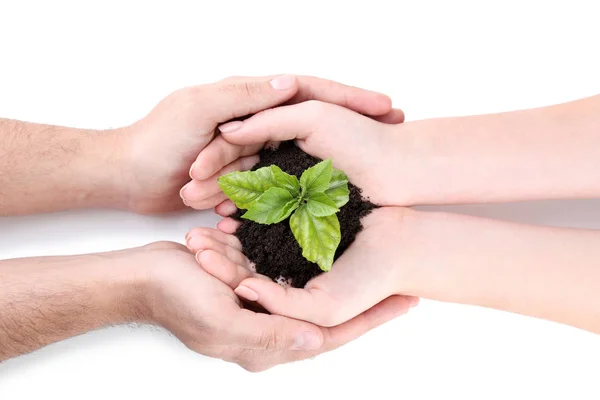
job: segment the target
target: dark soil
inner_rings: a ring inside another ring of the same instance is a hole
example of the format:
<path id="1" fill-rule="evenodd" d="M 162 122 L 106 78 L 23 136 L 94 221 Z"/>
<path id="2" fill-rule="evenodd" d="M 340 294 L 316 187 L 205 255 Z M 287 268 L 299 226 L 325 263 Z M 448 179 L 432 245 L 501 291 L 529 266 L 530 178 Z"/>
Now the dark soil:
<path id="1" fill-rule="evenodd" d="M 295 238 L 289 226 L 289 219 L 277 224 L 269 225 L 260 224 L 241 218 L 245 210 L 239 210 L 232 217 L 242 222 L 236 233 L 243 246 L 244 254 L 255 264 L 257 272 L 267 276 L 276 281 L 281 277 L 290 281 L 292 287 L 303 288 L 309 280 L 323 272 L 318 265 L 307 260 L 302 255 L 302 251 Z M 362 230 L 360 219 L 377 207 L 362 197 L 360 189 L 349 183 L 350 195 L 350 201 L 341 208 L 337 215 L 340 222 L 341 234 L 341 241 L 336 252 L 335 259 L 342 255 L 354 240 L 357 233 Z M 299 179 L 303 171 L 321 161 L 307 154 L 295 145 L 292 140 L 281 144 L 277 150 L 264 149 L 260 154 L 260 162 L 252 170 L 275 164 L 287 173 L 296 175 Z"/>

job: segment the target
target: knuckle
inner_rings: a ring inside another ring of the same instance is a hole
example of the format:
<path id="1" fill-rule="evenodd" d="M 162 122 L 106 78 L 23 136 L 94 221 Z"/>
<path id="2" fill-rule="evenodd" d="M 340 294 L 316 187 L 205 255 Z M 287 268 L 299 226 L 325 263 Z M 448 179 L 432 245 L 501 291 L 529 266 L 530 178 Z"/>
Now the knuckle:
<path id="1" fill-rule="evenodd" d="M 199 227 L 194 227 L 196 228 L 191 229 L 188 234 L 189 237 L 193 237 L 205 234 L 204 232 L 205 228 Z"/>
<path id="2" fill-rule="evenodd" d="M 267 331 L 262 333 L 258 339 L 258 344 L 261 349 L 269 350 L 273 349 L 277 349 L 282 341 L 277 332 L 271 331 Z"/>
<path id="3" fill-rule="evenodd" d="M 240 96 L 247 97 L 253 97 L 261 92 L 263 87 L 262 83 L 256 82 L 237 82 L 235 83 L 228 83 L 221 86 L 221 91 L 228 93 L 234 93 Z"/>
<path id="4" fill-rule="evenodd" d="M 317 100 L 310 100 L 303 103 L 304 110 L 308 114 L 309 118 L 318 119 L 324 117 L 331 108 L 331 105 Z"/>
<path id="5" fill-rule="evenodd" d="M 207 249 L 211 249 L 215 247 L 215 243 L 211 237 L 203 234 L 201 234 L 196 237 L 193 242 L 194 246 L 199 249 L 205 250 Z"/>
<path id="6" fill-rule="evenodd" d="M 209 196 L 206 198 L 199 201 L 195 204 L 194 203 L 194 208 L 198 210 L 203 210 L 215 207 L 216 206 L 227 198 L 225 194 L 223 192 L 219 192 L 214 196 Z"/>

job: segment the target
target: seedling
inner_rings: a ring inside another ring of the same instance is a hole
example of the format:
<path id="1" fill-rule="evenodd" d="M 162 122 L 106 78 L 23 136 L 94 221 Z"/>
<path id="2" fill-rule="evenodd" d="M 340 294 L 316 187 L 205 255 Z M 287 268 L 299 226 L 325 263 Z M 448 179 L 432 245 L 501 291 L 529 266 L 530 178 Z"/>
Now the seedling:
<path id="1" fill-rule="evenodd" d="M 241 217 L 262 224 L 272 224 L 279 223 L 289 218 L 290 227 L 296 240 L 302 249 L 302 254 L 304 258 L 319 265 L 323 271 L 329 271 L 333 263 L 334 256 L 341 239 L 340 225 L 336 214 L 349 200 L 348 178 L 343 172 L 332 167 L 332 162 L 329 158 L 303 171 L 299 181 L 296 176 L 287 174 L 275 165 L 261 168 L 254 171 L 234 172 L 221 176 L 218 180 L 219 185 L 223 191 L 240 209 L 247 210 Z"/>

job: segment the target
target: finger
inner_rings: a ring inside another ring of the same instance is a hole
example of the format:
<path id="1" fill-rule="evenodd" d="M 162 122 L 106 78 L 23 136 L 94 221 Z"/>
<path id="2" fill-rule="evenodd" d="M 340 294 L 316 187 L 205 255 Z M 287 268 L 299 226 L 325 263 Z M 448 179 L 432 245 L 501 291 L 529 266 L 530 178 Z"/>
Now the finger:
<path id="1" fill-rule="evenodd" d="M 297 76 L 299 89 L 292 99 L 288 103 L 293 104 L 311 100 L 316 100 L 341 106 L 357 112 L 373 116 L 387 114 L 391 109 L 391 99 L 387 96 L 380 93 L 346 85 L 333 81 L 325 79 L 308 76 Z"/>
<path id="2" fill-rule="evenodd" d="M 221 246 L 229 248 L 238 252 L 242 252 L 242 246 L 239 240 L 233 235 L 226 234 L 216 229 L 210 228 L 195 228 L 186 235 L 186 242 L 189 249 L 195 253 L 201 250 L 212 249 L 217 250 L 223 248 Z M 224 250 L 219 252 L 225 254 Z"/>
<path id="3" fill-rule="evenodd" d="M 241 224 L 241 222 L 237 221 L 232 218 L 225 218 L 217 224 L 217 228 L 221 231 L 227 234 L 234 234 L 238 228 Z"/>
<path id="4" fill-rule="evenodd" d="M 234 203 L 230 200 L 228 199 L 215 207 L 215 213 L 223 217 L 227 217 L 234 214 L 238 210 Z"/>
<path id="5" fill-rule="evenodd" d="M 229 246 L 241 251 L 242 250 L 242 246 L 238 238 L 233 235 L 226 234 L 216 229 L 203 227 L 198 227 L 189 231 L 186 235 L 185 239 L 188 241 L 193 237 L 202 235 L 211 237 L 225 245 Z"/>
<path id="6" fill-rule="evenodd" d="M 325 329 L 325 342 L 324 347 L 329 351 L 339 347 L 363 335 L 367 332 L 395 318 L 408 312 L 411 306 L 411 301 L 409 296 L 392 295 L 363 313 L 344 323 L 338 326 L 331 328 Z"/>
<path id="7" fill-rule="evenodd" d="M 247 300 L 257 302 L 271 313 L 311 322 L 320 326 L 335 326 L 338 319 L 335 315 L 343 305 L 339 304 L 325 292 L 317 288 L 308 290 L 289 287 L 284 287 L 273 282 L 250 278 L 241 282 L 234 291 L 238 296 Z"/>
<path id="8" fill-rule="evenodd" d="M 205 180 L 217 173 L 223 167 L 235 161 L 241 157 L 253 155 L 257 153 L 262 147 L 262 143 L 246 146 L 242 146 L 229 143 L 221 136 L 217 136 L 198 156 L 190 170 L 190 178 L 197 180 Z"/>
<path id="9" fill-rule="evenodd" d="M 254 272 L 249 267 L 249 262 L 241 252 L 237 251 L 238 255 L 229 254 L 225 255 L 220 252 L 213 249 L 207 249 L 196 254 L 196 259 L 205 271 L 230 287 L 235 287 L 243 280 L 254 276 Z"/>
<path id="10" fill-rule="evenodd" d="M 418 297 L 410 296 L 406 296 L 409 300 L 410 305 L 411 309 L 412 307 L 416 307 L 419 303 L 419 299 Z"/>
<path id="11" fill-rule="evenodd" d="M 374 116 L 387 114 L 391 109 L 391 99 L 386 95 L 381 93 L 347 85 L 331 80 L 310 76 L 303 76 L 297 75 L 296 78 L 298 82 L 298 90 L 294 96 L 284 104 L 296 104 L 307 101 L 316 100 L 341 106 L 363 114 Z M 234 77 L 226 79 L 225 82 L 240 82 L 256 80 L 273 79 L 276 75 L 259 78 L 247 77 Z"/>
<path id="12" fill-rule="evenodd" d="M 242 308 L 235 318 L 236 324 L 231 326 L 232 330 L 232 344 L 251 349 L 272 350 L 316 350 L 323 346 L 323 334 L 319 328 L 309 323 L 279 316 L 264 314 L 258 314 Z"/>
<path id="13" fill-rule="evenodd" d="M 270 141 L 285 141 L 295 139 L 304 139 L 333 120 L 344 120 L 345 124 L 352 125 L 355 121 L 368 118 L 352 112 L 338 106 L 320 102 L 305 102 L 300 104 L 280 107 L 259 113 L 242 122 L 237 122 L 233 125 L 225 124 L 222 136 L 228 142 L 240 145 L 248 145 Z"/>
<path id="14" fill-rule="evenodd" d="M 194 252 L 197 261 L 201 263 L 202 253 L 206 252 L 210 250 L 220 255 L 219 260 L 224 258 L 230 261 L 231 263 L 247 270 L 251 270 L 251 263 L 241 251 L 226 245 L 212 238 L 199 236 L 190 239 L 189 246 L 190 251 Z M 209 259 L 214 256 L 211 252 Z M 248 277 L 252 275 L 245 275 Z"/>
<path id="15" fill-rule="evenodd" d="M 306 351 L 291 350 L 284 353 L 283 362 L 296 361 L 316 356 L 321 353 L 331 351 L 344 345 L 358 338 L 373 329 L 407 312 L 409 308 L 408 303 L 408 297 L 400 296 L 391 296 L 363 313 L 347 322 L 332 328 L 321 328 L 323 339 L 323 343 L 319 348 L 314 350 L 306 349 Z M 271 366 L 282 363 L 281 352 L 261 352 L 257 354 L 256 359 L 260 359 L 261 363 L 244 363 L 249 369 L 259 371 L 266 369 Z"/>
<path id="16" fill-rule="evenodd" d="M 222 192 L 218 192 L 210 197 L 192 202 L 189 202 L 182 196 L 185 205 L 197 210 L 204 210 L 214 208 L 214 207 L 227 199 L 227 196 Z"/>
<path id="17" fill-rule="evenodd" d="M 294 75 L 281 75 L 274 78 L 256 79 L 249 79 L 242 81 L 223 81 L 199 87 L 197 91 L 197 95 L 201 103 L 211 106 L 206 108 L 207 112 L 202 116 L 212 124 L 218 124 L 238 118 L 253 114 L 262 110 L 276 106 L 290 99 L 298 92 L 298 81 Z"/>
<path id="18" fill-rule="evenodd" d="M 405 115 L 403 111 L 399 109 L 392 109 L 386 114 L 380 116 L 372 117 L 377 121 L 382 123 L 391 124 L 399 124 L 404 122 L 405 120 Z"/>
<path id="19" fill-rule="evenodd" d="M 377 276 L 363 265 L 369 265 L 372 256 L 360 250 L 360 246 L 351 246 L 336 262 L 333 268 L 328 273 L 320 275 L 311 281 L 302 289 L 281 286 L 268 282 L 251 279 L 242 282 L 239 288 L 234 289 L 237 295 L 251 301 L 256 301 L 264 307 L 269 312 L 311 322 L 317 325 L 330 327 L 343 323 L 369 309 L 394 292 L 394 286 L 396 279 L 393 275 L 393 268 L 379 271 Z"/>
<path id="20" fill-rule="evenodd" d="M 204 180 L 193 180 L 184 186 L 180 192 L 181 196 L 190 207 L 196 208 L 195 206 L 200 202 L 222 191 L 218 183 L 218 178 L 223 175 L 227 174 L 234 171 L 244 171 L 250 169 L 259 162 L 259 155 L 251 155 L 253 156 L 243 157 L 238 159 L 222 168 L 215 174 Z"/>

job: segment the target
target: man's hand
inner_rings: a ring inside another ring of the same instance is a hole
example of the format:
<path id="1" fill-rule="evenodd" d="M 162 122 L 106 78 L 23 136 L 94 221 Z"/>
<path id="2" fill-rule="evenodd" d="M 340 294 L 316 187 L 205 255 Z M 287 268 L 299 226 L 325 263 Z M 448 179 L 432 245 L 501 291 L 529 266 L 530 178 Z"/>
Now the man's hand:
<path id="1" fill-rule="evenodd" d="M 159 265 L 157 281 L 160 288 L 150 302 L 150 309 L 154 310 L 152 320 L 170 330 L 190 348 L 202 354 L 234 362 L 251 371 L 260 371 L 282 363 L 304 359 L 336 348 L 356 338 L 371 329 L 407 311 L 410 305 L 402 298 L 393 298 L 381 303 L 371 310 L 335 328 L 323 328 L 307 323 L 284 317 L 255 312 L 245 308 L 231 288 L 200 268 L 192 255 L 182 246 L 166 245 L 165 249 L 159 244 L 156 251 L 148 255 L 149 261 Z M 211 238 L 215 243 L 225 239 L 227 246 L 239 249 L 239 244 L 214 229 Z"/>
<path id="2" fill-rule="evenodd" d="M 0 265 L 0 361 L 28 352 L 57 341 L 108 325 L 129 322 L 137 322 L 157 324 L 169 330 L 191 349 L 205 355 L 236 363 L 251 371 L 260 371 L 281 363 L 304 359 L 335 348 L 406 311 L 409 304 L 402 298 L 392 298 L 347 323 L 334 328 L 320 328 L 312 324 L 284 317 L 255 312 L 245 308 L 231 288 L 203 270 L 184 246 L 167 242 L 159 242 L 144 247 L 108 253 L 68 257 L 49 257 L 3 261 Z M 215 235 L 214 240 L 219 240 L 227 235 Z"/>
<path id="3" fill-rule="evenodd" d="M 141 213 L 154 213 L 175 210 L 183 207 L 185 203 L 197 209 L 213 208 L 226 198 L 217 190 L 216 177 L 229 171 L 250 169 L 259 159 L 254 155 L 264 144 L 256 143 L 247 147 L 232 146 L 217 135 L 217 127 L 225 122 L 246 117 L 281 104 L 295 104 L 314 99 L 340 105 L 364 114 L 401 122 L 405 115 L 399 110 L 392 111 L 390 99 L 384 95 L 313 77 L 284 75 L 275 77 L 252 78 L 238 77 L 211 84 L 182 89 L 168 96 L 145 118 L 124 130 L 126 157 L 131 163 L 123 170 L 129 181 L 129 203 L 132 210 Z M 181 190 L 183 185 L 190 181 L 190 177 L 196 179 Z"/>
<path id="4" fill-rule="evenodd" d="M 113 130 L 97 131 L 67 128 L 0 119 L 0 216 L 39 213 L 79 208 L 102 207 L 125 209 L 144 214 L 165 212 L 185 208 L 184 202 L 198 209 L 214 207 L 225 198 L 216 185 L 216 176 L 237 169 L 250 169 L 257 161 L 255 154 L 263 144 L 257 142 L 250 146 L 234 146 L 216 135 L 218 126 L 228 121 L 239 119 L 282 104 L 295 104 L 314 99 L 340 105 L 385 121 L 400 122 L 405 118 L 401 110 L 391 110 L 391 100 L 384 95 L 317 78 L 284 75 L 258 78 L 230 78 L 220 82 L 178 90 L 163 100 L 144 118 L 128 127 Z M 182 186 L 190 181 L 190 175 L 196 178 L 181 191 Z"/>

